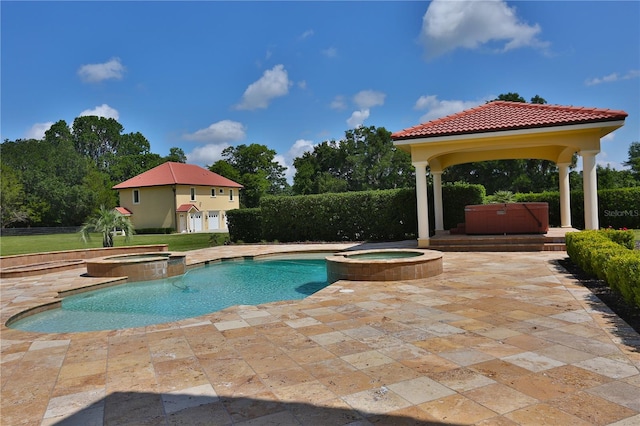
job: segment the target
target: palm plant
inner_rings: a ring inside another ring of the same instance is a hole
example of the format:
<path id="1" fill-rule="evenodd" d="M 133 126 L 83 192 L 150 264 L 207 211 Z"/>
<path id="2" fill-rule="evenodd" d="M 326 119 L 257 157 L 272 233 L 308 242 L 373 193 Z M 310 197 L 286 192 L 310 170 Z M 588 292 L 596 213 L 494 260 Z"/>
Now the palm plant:
<path id="1" fill-rule="evenodd" d="M 98 212 L 84 224 L 80 231 L 82 240 L 86 242 L 90 240 L 90 233 L 101 233 L 103 237 L 103 247 L 113 247 L 113 235 L 117 227 L 123 230 L 125 237 L 125 241 L 129 241 L 134 231 L 134 227 L 129 218 L 123 215 L 116 210 L 101 206 Z"/>
<path id="2" fill-rule="evenodd" d="M 498 190 L 492 195 L 487 197 L 488 203 L 491 204 L 496 203 L 501 204 L 508 203 L 512 203 L 516 201 L 516 196 L 511 191 L 503 190 Z"/>

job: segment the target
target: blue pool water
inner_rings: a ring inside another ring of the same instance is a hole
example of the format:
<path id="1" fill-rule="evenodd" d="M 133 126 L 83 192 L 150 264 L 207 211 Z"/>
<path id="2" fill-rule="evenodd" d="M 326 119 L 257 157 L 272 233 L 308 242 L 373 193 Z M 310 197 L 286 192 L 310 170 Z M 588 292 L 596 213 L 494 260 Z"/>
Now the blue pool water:
<path id="1" fill-rule="evenodd" d="M 185 275 L 166 279 L 125 284 L 70 296 L 63 299 L 61 308 L 47 311 L 27 317 L 10 325 L 12 329 L 41 332 L 74 332 L 119 329 L 150 325 L 190 318 L 221 310 L 232 305 L 254 305 L 275 301 L 301 299 L 327 286 L 325 259 L 278 259 L 274 260 L 253 260 L 227 261 L 188 271 Z"/>

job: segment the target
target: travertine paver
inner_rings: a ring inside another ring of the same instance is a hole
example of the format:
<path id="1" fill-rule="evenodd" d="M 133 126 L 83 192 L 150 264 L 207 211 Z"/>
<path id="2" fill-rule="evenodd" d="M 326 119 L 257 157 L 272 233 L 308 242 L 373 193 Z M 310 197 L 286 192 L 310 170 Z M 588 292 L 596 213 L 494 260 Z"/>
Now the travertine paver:
<path id="1" fill-rule="evenodd" d="M 567 257 L 565 252 L 534 253 L 444 253 L 444 274 L 429 279 L 399 282 L 354 282 L 340 281 L 303 300 L 237 307 L 182 321 L 126 330 L 57 334 L 28 333 L 1 327 L 1 424 L 73 424 L 92 425 L 159 424 L 258 425 L 273 424 L 325 425 L 410 424 L 547 425 L 640 425 L 640 336 L 614 315 L 558 265 L 557 260 Z M 105 280 L 83 277 L 81 269 L 42 276 L 3 280 L 0 289 L 2 321 L 25 309 L 54 301 L 58 291 L 96 284 Z M 321 245 L 229 246 L 188 252 L 189 265 L 219 258 L 303 250 L 343 250 L 350 245 L 326 244 Z"/>

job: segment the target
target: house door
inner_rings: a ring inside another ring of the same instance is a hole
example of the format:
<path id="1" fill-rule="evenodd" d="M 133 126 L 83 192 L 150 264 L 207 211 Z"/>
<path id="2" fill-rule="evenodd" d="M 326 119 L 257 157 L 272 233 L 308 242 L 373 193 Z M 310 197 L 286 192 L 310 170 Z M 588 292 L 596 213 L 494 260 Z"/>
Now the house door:
<path id="1" fill-rule="evenodd" d="M 191 231 L 194 232 L 201 232 L 202 230 L 202 213 L 200 212 L 194 212 L 190 215 L 191 219 Z"/>
<path id="2" fill-rule="evenodd" d="M 215 230 L 219 229 L 219 212 L 217 211 L 209 211 L 208 214 L 208 229 L 211 230 Z"/>
<path id="3" fill-rule="evenodd" d="M 179 227 L 178 232 L 182 233 L 187 231 L 187 220 L 185 214 L 180 214 L 179 217 Z"/>

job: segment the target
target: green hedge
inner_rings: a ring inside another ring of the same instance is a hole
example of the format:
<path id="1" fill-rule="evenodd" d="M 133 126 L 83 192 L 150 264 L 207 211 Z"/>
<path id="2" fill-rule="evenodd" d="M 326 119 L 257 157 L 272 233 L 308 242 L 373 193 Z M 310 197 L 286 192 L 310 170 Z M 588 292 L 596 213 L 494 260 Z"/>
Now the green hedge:
<path id="1" fill-rule="evenodd" d="M 170 234 L 176 231 L 172 228 L 143 228 L 141 229 L 135 229 L 135 234 Z"/>
<path id="2" fill-rule="evenodd" d="M 606 281 L 613 290 L 617 291 L 629 302 L 640 306 L 640 251 L 633 249 L 635 243 L 633 231 L 615 230 L 608 229 L 566 233 L 567 252 L 572 261 L 586 273 Z"/>
<path id="3" fill-rule="evenodd" d="M 353 192 L 299 196 L 264 197 L 260 202 L 263 222 L 263 238 L 269 241 L 276 240 L 283 242 L 300 241 L 363 241 L 398 240 L 415 237 L 417 227 L 416 216 L 416 198 L 414 189 Z"/>
<path id="4" fill-rule="evenodd" d="M 475 205 L 484 204 L 486 197 L 486 191 L 484 186 L 475 184 L 457 183 L 452 184 L 443 184 L 442 189 L 443 215 L 444 229 L 450 229 L 454 228 L 459 224 L 465 222 L 465 211 L 464 207 L 467 205 Z M 434 222 L 434 216 L 433 191 L 429 187 L 429 215 L 431 219 L 430 224 L 430 230 L 435 229 Z"/>
<path id="5" fill-rule="evenodd" d="M 260 208 L 246 208 L 242 209 L 237 209 L 226 211 L 229 234 L 230 241 L 236 242 L 243 241 L 241 242 L 251 243 L 260 242 L 262 239 L 262 216 Z"/>
<path id="6" fill-rule="evenodd" d="M 604 228 L 611 227 L 617 228 L 640 229 L 640 187 L 602 190 L 598 191 L 599 219 L 599 225 Z M 542 193 L 516 193 L 516 202 L 547 202 L 549 206 L 549 224 L 553 227 L 561 226 L 559 192 L 544 192 Z M 572 227 L 584 229 L 584 195 L 582 191 L 572 191 L 570 195 Z"/>

